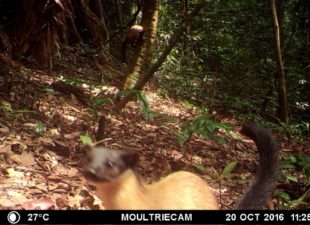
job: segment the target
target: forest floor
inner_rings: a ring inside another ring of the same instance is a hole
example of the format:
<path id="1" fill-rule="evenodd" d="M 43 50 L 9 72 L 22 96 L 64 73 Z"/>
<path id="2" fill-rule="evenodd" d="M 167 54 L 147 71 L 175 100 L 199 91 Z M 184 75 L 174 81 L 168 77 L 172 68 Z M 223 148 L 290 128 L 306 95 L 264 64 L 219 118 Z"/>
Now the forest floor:
<path id="1" fill-rule="evenodd" d="M 81 174 L 82 162 L 87 149 L 80 139 L 80 135 L 88 135 L 94 139 L 98 123 L 98 119 L 88 99 L 100 92 L 107 98 L 113 98 L 117 90 L 115 86 L 121 70 L 113 69 L 109 64 L 85 55 L 79 55 L 73 50 L 67 50 L 63 56 L 62 60 L 56 60 L 52 70 L 29 69 L 1 56 L 0 62 L 6 77 L 1 84 L 0 102 L 0 209 L 100 209 L 104 208 Z M 191 140 L 181 147 L 175 134 L 168 126 L 178 129 L 185 120 L 192 118 L 198 114 L 196 110 L 167 97 L 160 96 L 155 90 L 145 91 L 152 111 L 171 117 L 176 121 L 167 120 L 164 116 L 156 117 L 150 121 L 146 119 L 139 105 L 135 102 L 130 102 L 121 113 L 114 112 L 110 103 L 100 107 L 96 110 L 106 117 L 104 145 L 110 148 L 127 149 L 139 151 L 140 155 L 139 171 L 146 182 L 152 182 L 172 172 L 180 170 L 187 170 L 197 173 L 207 181 L 214 190 L 223 209 L 231 208 L 249 184 L 257 164 L 257 153 L 256 148 L 252 142 L 241 137 L 239 141 L 224 132 L 221 134 L 229 141 L 223 144 L 194 135 Z M 238 183 L 226 180 L 219 185 L 218 177 L 225 166 L 232 161 L 240 162 L 229 179 L 243 181 Z M 85 83 L 79 86 L 85 94 L 72 94 L 70 90 L 54 84 L 61 77 L 71 81 Z M 221 121 L 233 125 L 233 136 L 239 137 L 240 122 L 222 115 Z M 282 151 L 291 151 L 288 145 L 282 145 Z M 199 169 L 196 165 L 203 165 L 205 170 Z"/>

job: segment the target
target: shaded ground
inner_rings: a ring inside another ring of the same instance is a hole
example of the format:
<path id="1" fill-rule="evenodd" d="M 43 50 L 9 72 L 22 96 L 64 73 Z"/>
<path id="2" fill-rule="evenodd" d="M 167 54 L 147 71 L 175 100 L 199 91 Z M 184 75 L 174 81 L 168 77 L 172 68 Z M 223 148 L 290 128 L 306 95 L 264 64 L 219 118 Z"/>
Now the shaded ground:
<path id="1" fill-rule="evenodd" d="M 28 209 L 50 207 L 57 209 L 94 209 L 103 208 L 100 202 L 86 183 L 80 172 L 84 155 L 87 150 L 80 140 L 80 135 L 88 134 L 94 139 L 98 118 L 87 98 L 94 96 L 99 93 L 106 98 L 112 98 L 117 90 L 114 85 L 122 73 L 113 70 L 110 64 L 87 56 L 76 56 L 73 52 L 68 51 L 61 62 L 56 62 L 54 69 L 50 71 L 46 70 L 28 69 L 12 62 L 2 56 L 3 76 L 0 99 L 1 103 L 0 118 L 0 209 L 17 209 L 24 208 Z M 230 141 L 224 145 L 195 136 L 181 148 L 174 133 L 162 124 L 167 124 L 178 128 L 177 124 L 189 118 L 193 118 L 198 112 L 167 98 L 163 98 L 151 91 L 146 93 L 153 111 L 173 117 L 178 123 L 173 123 L 163 117 L 157 117 L 152 121 L 147 121 L 138 105 L 132 101 L 123 112 L 118 114 L 112 110 L 111 104 L 103 105 L 98 111 L 107 117 L 104 145 L 111 148 L 128 148 L 141 152 L 139 171 L 147 182 L 157 180 L 162 176 L 178 170 L 188 170 L 200 174 L 214 189 L 223 208 L 229 208 L 238 200 L 240 195 L 246 188 L 248 184 L 237 184 L 233 182 L 224 182 L 220 191 L 219 184 L 216 180 L 221 171 L 229 162 L 237 160 L 241 162 L 234 172 L 232 178 L 240 178 L 240 173 L 245 182 L 250 180 L 255 169 L 257 154 L 253 144 L 246 140 L 239 142 L 233 140 L 223 133 Z M 77 78 L 87 81 L 81 87 L 85 94 L 77 96 L 51 85 L 55 81 L 59 80 L 61 76 L 75 82 L 80 82 Z M 230 118 L 221 120 L 232 125 L 238 130 L 238 123 Z M 193 164 L 201 164 L 207 169 L 203 171 L 196 168 Z M 109 85 L 100 80 L 108 80 Z"/>

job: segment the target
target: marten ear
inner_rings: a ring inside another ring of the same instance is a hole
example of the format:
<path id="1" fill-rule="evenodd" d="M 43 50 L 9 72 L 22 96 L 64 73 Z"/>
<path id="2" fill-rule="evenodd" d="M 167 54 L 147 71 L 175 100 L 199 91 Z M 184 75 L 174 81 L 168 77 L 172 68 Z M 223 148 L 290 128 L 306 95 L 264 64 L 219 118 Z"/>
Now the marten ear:
<path id="1" fill-rule="evenodd" d="M 128 166 L 130 168 L 135 168 L 139 160 L 139 154 L 135 152 L 125 152 L 122 156 L 122 158 L 126 166 Z"/>

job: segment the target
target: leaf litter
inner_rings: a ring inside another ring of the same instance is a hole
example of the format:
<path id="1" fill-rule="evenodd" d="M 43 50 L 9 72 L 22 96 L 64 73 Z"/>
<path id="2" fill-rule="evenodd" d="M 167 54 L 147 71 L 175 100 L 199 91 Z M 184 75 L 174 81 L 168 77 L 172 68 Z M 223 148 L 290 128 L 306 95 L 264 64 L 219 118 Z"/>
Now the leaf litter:
<path id="1" fill-rule="evenodd" d="M 103 209 L 101 202 L 90 188 L 81 174 L 82 162 L 87 150 L 79 139 L 81 135 L 88 135 L 94 140 L 97 123 L 97 119 L 90 107 L 73 96 L 64 94 L 57 91 L 51 92 L 42 92 L 42 86 L 48 87 L 59 78 L 59 73 L 74 78 L 83 75 L 68 69 L 72 66 L 68 56 L 62 64 L 68 63 L 67 71 L 65 67 L 57 68 L 57 62 L 54 71 L 34 70 L 23 77 L 11 91 L 10 95 L 0 97 L 1 102 L 6 102 L 13 110 L 24 109 L 23 113 L 12 113 L 0 108 L 0 209 Z M 230 182 L 225 182 L 220 190 L 217 178 L 226 165 L 233 161 L 240 162 L 231 175 L 247 180 L 252 178 L 257 157 L 256 150 L 252 142 L 235 142 L 231 140 L 226 144 L 219 144 L 196 135 L 181 147 L 175 134 L 162 123 L 168 124 L 176 129 L 180 129 L 181 123 L 198 115 L 197 111 L 173 100 L 159 95 L 154 92 L 146 91 L 150 106 L 153 111 L 173 118 L 177 123 L 167 120 L 162 117 L 155 117 L 151 122 L 145 119 L 139 105 L 134 102 L 130 102 L 123 112 L 118 114 L 113 111 L 110 103 L 96 109 L 107 116 L 104 145 L 111 148 L 124 148 L 141 152 L 139 170 L 144 179 L 148 182 L 153 182 L 170 173 L 180 170 L 186 170 L 199 174 L 215 191 L 224 209 L 230 208 L 238 199 L 248 184 L 237 184 Z M 91 63 L 88 58 L 82 58 L 83 63 L 73 66 L 82 68 L 90 74 L 100 75 L 101 71 L 97 71 L 90 67 Z M 112 86 L 104 86 L 104 93 L 112 99 L 117 90 Z M 238 122 L 230 118 L 219 119 L 237 127 Z M 21 77 L 20 73 L 26 70 L 21 66 L 20 70 L 14 69 L 16 76 Z M 80 77 L 92 85 L 96 76 L 87 81 L 87 77 Z M 98 80 L 94 85 L 101 86 L 99 75 Z M 87 93 L 91 94 L 93 90 L 85 89 Z"/>

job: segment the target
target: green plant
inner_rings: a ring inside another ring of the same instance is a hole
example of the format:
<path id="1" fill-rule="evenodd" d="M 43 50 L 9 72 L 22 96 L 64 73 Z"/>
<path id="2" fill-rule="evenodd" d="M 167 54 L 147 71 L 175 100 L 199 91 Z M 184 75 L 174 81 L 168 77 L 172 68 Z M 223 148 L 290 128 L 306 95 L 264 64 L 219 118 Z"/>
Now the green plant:
<path id="1" fill-rule="evenodd" d="M 41 122 L 37 122 L 35 128 L 35 132 L 38 133 L 44 133 L 42 132 L 46 131 L 46 129 L 45 125 Z"/>
<path id="2" fill-rule="evenodd" d="M 0 104 L 0 110 L 2 109 L 4 111 L 10 114 L 17 114 L 32 113 L 36 113 L 36 111 L 25 109 L 16 109 L 18 110 L 13 109 L 11 104 L 10 103 L 6 103 L 4 104 Z"/>
<path id="3" fill-rule="evenodd" d="M 94 116 L 97 117 L 99 117 L 99 115 L 97 107 L 105 105 L 112 102 L 111 98 L 98 96 L 96 97 L 91 98 L 90 103 L 90 108 L 88 108 L 89 113 Z"/>
<path id="4" fill-rule="evenodd" d="M 191 121 L 186 121 L 182 126 L 181 131 L 182 132 L 177 134 L 179 143 L 182 145 L 191 138 L 194 133 L 198 134 L 202 136 L 207 139 L 212 139 L 217 141 L 220 143 L 225 143 L 225 139 L 222 136 L 218 135 L 218 130 L 222 129 L 229 133 L 231 132 L 231 128 L 228 126 L 224 124 L 216 122 L 210 119 L 208 115 L 200 115 L 195 118 Z"/>
<path id="5" fill-rule="evenodd" d="M 303 182 L 310 183 L 310 156 L 303 155 L 299 155 L 287 153 L 282 153 L 282 157 L 285 159 L 281 162 L 281 169 L 293 169 L 302 173 L 303 174 L 302 178 Z M 297 178 L 291 175 L 286 173 L 287 172 L 282 172 L 282 175 L 288 180 L 295 182 L 297 182 Z M 291 178 L 294 177 L 293 179 Z"/>
<path id="6" fill-rule="evenodd" d="M 84 84 L 87 82 L 83 79 L 75 78 L 63 78 L 62 80 L 72 85 L 79 85 Z"/>
<path id="7" fill-rule="evenodd" d="M 281 171 L 281 176 L 285 181 L 287 183 L 291 183 L 295 186 L 303 186 L 302 190 L 303 194 L 299 197 L 295 199 L 288 193 L 279 190 L 275 192 L 274 196 L 280 198 L 283 202 L 283 204 L 279 205 L 279 209 L 287 209 L 298 206 L 307 204 L 306 202 L 310 197 L 310 190 L 309 186 L 310 182 L 310 156 L 303 155 L 299 155 L 288 153 L 282 153 L 282 157 L 283 159 L 280 166 L 282 170 Z M 297 185 L 299 184 L 305 184 L 303 185 Z"/>
<path id="8" fill-rule="evenodd" d="M 47 85 L 39 84 L 38 87 L 38 91 L 41 91 L 39 92 L 50 94 L 48 93 L 52 93 L 55 91 L 51 88 L 46 86 Z"/>
<path id="9" fill-rule="evenodd" d="M 223 181 L 228 178 L 232 175 L 232 171 L 234 170 L 238 163 L 237 161 L 233 161 L 229 163 L 228 163 L 222 171 L 221 174 L 217 173 L 216 174 L 216 179 L 219 185 L 220 190 L 222 189 L 222 185 Z M 199 164 L 194 164 L 192 165 L 203 173 L 206 174 L 208 174 L 207 170 L 203 165 Z M 221 192 L 220 193 L 221 195 Z"/>
<path id="10" fill-rule="evenodd" d="M 10 103 L 5 103 L 7 104 L 0 104 L 0 109 L 1 109 L 7 112 L 12 113 L 14 112 Z"/>
<path id="11" fill-rule="evenodd" d="M 308 122 L 303 121 L 299 121 L 295 123 L 291 123 L 288 128 L 287 128 L 290 133 L 294 136 L 294 138 L 301 142 L 302 142 L 308 139 L 309 141 L 310 137 L 310 123 Z"/>
<path id="12" fill-rule="evenodd" d="M 225 166 L 225 167 L 221 173 L 222 174 L 217 173 L 216 176 L 217 176 L 216 179 L 220 182 L 221 182 L 225 179 L 231 176 L 233 170 L 234 170 L 238 163 L 237 161 L 233 161 L 229 163 Z M 202 172 L 207 174 L 207 170 L 203 165 L 199 164 L 193 164 L 194 167 Z"/>
<path id="13" fill-rule="evenodd" d="M 106 90 L 102 90 L 104 91 L 100 91 L 96 96 L 90 98 L 90 107 L 87 109 L 90 114 L 96 118 L 98 118 L 100 115 L 100 110 L 99 112 L 98 107 L 106 105 L 113 102 L 111 98 L 107 96 Z"/>
<path id="14" fill-rule="evenodd" d="M 105 105 L 111 102 L 112 101 L 108 98 L 106 97 L 95 97 L 91 99 L 91 107 L 94 109 L 98 107 L 99 106 Z"/>
<path id="15" fill-rule="evenodd" d="M 290 208 L 295 207 L 300 205 L 307 204 L 304 201 L 304 195 L 297 199 L 291 199 L 291 196 L 287 193 L 283 191 L 276 190 L 273 196 L 276 198 L 279 198 L 283 200 L 285 204 L 280 204 L 278 207 L 278 209 L 292 209 Z M 308 193 L 309 191 L 310 189 L 308 189 Z"/>
<path id="16" fill-rule="evenodd" d="M 80 135 L 80 139 L 83 144 L 88 145 L 92 145 L 90 146 L 94 145 L 93 141 L 92 141 L 91 137 L 90 137 L 87 135 Z"/>
<path id="17" fill-rule="evenodd" d="M 150 108 L 149 105 L 148 101 L 145 94 L 141 91 L 139 91 L 135 94 L 137 95 L 140 106 L 140 107 L 142 110 L 147 120 L 152 120 L 154 118 L 155 114 Z"/>
<path id="18" fill-rule="evenodd" d="M 132 89 L 126 89 L 121 91 L 115 96 L 117 97 L 124 96 L 133 93 L 135 94 L 138 100 L 140 107 L 140 108 L 144 114 L 145 118 L 148 120 L 152 120 L 156 114 L 156 113 L 151 110 L 146 96 L 143 91 Z"/>

